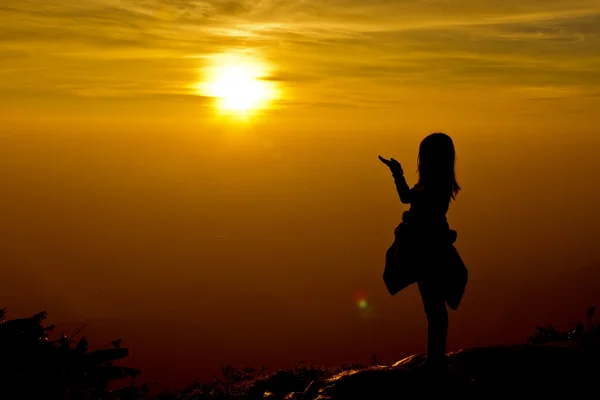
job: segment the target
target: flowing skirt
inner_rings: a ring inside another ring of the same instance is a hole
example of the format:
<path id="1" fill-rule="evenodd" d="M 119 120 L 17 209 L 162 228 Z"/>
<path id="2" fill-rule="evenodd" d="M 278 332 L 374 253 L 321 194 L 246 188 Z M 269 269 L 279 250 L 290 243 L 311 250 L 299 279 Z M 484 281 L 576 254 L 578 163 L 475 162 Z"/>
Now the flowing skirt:
<path id="1" fill-rule="evenodd" d="M 401 223 L 396 230 L 395 240 L 386 253 L 386 259 L 383 279 L 389 292 L 392 296 L 418 281 L 435 282 L 435 286 L 441 290 L 447 304 L 452 310 L 456 310 L 460 304 L 468 281 L 468 271 L 455 246 L 456 232 L 449 230 L 417 230 L 405 223 Z"/>

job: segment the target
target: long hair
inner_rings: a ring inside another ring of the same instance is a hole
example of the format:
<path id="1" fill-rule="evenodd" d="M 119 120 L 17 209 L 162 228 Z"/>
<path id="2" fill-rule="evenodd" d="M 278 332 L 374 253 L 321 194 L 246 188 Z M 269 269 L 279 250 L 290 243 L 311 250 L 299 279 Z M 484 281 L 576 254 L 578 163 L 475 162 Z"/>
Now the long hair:
<path id="1" fill-rule="evenodd" d="M 457 194 L 461 189 L 456 180 L 455 171 L 455 151 L 452 139 L 447 135 L 443 133 L 433 133 L 425 138 L 420 144 L 418 160 L 418 171 L 419 177 L 418 186 L 423 190 L 441 191 L 449 196 L 448 198 L 455 199 Z"/>

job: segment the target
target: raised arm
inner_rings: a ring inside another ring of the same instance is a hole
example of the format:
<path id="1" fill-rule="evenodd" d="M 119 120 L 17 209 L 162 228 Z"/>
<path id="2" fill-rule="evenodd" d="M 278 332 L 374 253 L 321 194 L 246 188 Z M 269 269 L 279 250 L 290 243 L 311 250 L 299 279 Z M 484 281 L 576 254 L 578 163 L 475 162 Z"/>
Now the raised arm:
<path id="1" fill-rule="evenodd" d="M 379 157 L 380 161 L 389 167 L 392 173 L 394 180 L 400 199 L 403 204 L 410 204 L 412 196 L 412 191 L 408 185 L 403 174 L 403 171 L 399 162 L 392 158 L 388 160 L 380 156 Z"/>
<path id="2" fill-rule="evenodd" d="M 410 204 L 412 199 L 412 190 L 408 185 L 401 169 L 398 171 L 393 172 L 393 176 L 396 188 L 401 201 L 404 204 Z"/>

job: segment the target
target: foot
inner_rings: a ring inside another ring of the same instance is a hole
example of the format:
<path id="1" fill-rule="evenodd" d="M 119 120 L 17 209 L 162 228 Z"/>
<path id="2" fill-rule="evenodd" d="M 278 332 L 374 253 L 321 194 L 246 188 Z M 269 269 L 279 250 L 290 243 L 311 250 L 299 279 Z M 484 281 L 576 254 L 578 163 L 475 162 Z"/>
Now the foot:
<path id="1" fill-rule="evenodd" d="M 447 358 L 445 355 L 441 357 L 433 357 L 429 356 L 419 365 L 422 367 L 437 369 L 448 368 L 448 363 Z"/>

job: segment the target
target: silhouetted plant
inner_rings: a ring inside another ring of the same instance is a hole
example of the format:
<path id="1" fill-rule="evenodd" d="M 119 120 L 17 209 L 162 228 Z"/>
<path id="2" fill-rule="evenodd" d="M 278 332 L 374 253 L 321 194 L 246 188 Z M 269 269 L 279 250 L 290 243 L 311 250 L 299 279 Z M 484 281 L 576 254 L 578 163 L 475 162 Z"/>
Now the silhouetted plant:
<path id="1" fill-rule="evenodd" d="M 242 370 L 242 380 L 244 380 L 244 381 L 253 379 L 256 377 L 257 373 L 256 369 L 251 367 L 247 367 Z"/>
<path id="2" fill-rule="evenodd" d="M 585 341 L 590 339 L 599 338 L 600 328 L 592 323 L 592 319 L 595 312 L 595 306 L 591 306 L 586 312 L 587 330 L 583 322 L 578 322 L 575 327 L 563 332 L 559 331 L 550 324 L 547 327 L 537 326 L 537 332 L 528 339 L 528 343 L 536 344 L 540 344 L 556 342 L 562 342 L 574 340 Z"/>
<path id="3" fill-rule="evenodd" d="M 371 355 L 370 365 L 373 366 L 377 366 L 381 365 L 375 353 Z"/>
<path id="4" fill-rule="evenodd" d="M 596 308 L 596 306 L 593 306 L 589 308 L 586 314 L 586 320 L 588 325 L 588 329 L 593 329 L 592 319 L 594 315 Z"/>
<path id="5" fill-rule="evenodd" d="M 242 379 L 243 375 L 242 371 L 235 368 L 228 364 L 224 367 L 221 367 L 221 371 L 224 378 L 223 383 L 224 392 L 227 397 L 231 394 L 231 389 L 232 385 L 239 383 Z"/>
<path id="6" fill-rule="evenodd" d="M 47 327 L 41 326 L 48 316 L 47 312 L 43 311 L 30 317 L 5 321 L 5 308 L 0 311 L 0 398 L 34 398 L 75 400 L 80 399 L 96 399 L 139 400 L 145 397 L 144 387 L 137 389 L 131 388 L 114 392 L 109 390 L 108 386 L 111 381 L 124 378 L 135 378 L 140 371 L 130 368 L 112 365 L 113 361 L 128 356 L 128 349 L 116 349 L 88 351 L 88 341 L 84 336 L 79 340 L 75 348 L 71 348 L 72 339 L 80 330 L 69 338 L 63 333 L 58 340 L 50 341 L 49 336 L 54 329 L 54 325 Z"/>
<path id="7" fill-rule="evenodd" d="M 351 370 L 355 370 L 362 369 L 366 367 L 364 364 L 356 362 L 348 362 L 344 363 L 341 363 L 343 364 L 339 367 L 339 371 L 342 372 Z"/>

